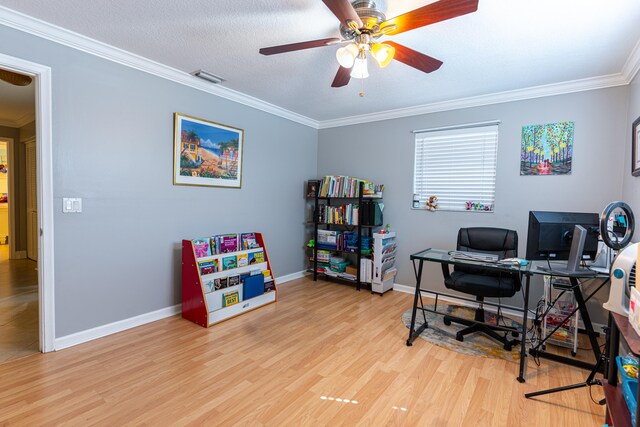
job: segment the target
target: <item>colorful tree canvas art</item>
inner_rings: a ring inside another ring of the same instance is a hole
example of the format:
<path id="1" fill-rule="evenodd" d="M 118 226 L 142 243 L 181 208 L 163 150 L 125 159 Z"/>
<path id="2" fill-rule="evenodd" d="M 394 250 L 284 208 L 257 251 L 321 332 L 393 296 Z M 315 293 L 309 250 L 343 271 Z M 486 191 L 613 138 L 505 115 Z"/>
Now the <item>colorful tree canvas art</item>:
<path id="1" fill-rule="evenodd" d="M 520 175 L 566 175 L 571 173 L 574 135 L 574 122 L 559 122 L 550 124 L 522 126 L 520 169 Z"/>

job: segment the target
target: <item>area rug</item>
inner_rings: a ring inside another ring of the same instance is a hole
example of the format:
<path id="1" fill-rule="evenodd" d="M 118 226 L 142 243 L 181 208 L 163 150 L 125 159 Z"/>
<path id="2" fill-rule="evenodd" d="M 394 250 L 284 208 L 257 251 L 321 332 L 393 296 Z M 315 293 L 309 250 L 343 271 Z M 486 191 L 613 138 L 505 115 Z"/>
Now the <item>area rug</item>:
<path id="1" fill-rule="evenodd" d="M 476 333 L 465 336 L 462 343 L 455 339 L 456 332 L 466 327 L 453 322 L 449 327 L 443 323 L 443 315 L 425 312 L 426 318 L 429 326 L 421 333 L 419 337 L 433 344 L 450 350 L 469 355 L 515 361 L 519 360 L 520 354 L 520 345 L 514 345 L 512 351 L 506 351 L 501 344 L 481 333 Z M 438 304 L 438 311 L 450 314 L 458 317 L 470 319 L 474 318 L 474 308 L 452 305 Z M 499 324 L 511 327 L 520 327 L 520 323 L 503 316 L 504 324 L 502 320 Z M 412 309 L 403 312 L 402 319 L 408 329 L 410 325 Z M 496 314 L 484 311 L 487 323 L 496 323 Z M 419 310 L 416 316 L 416 329 L 425 321 L 422 314 Z M 433 305 L 428 307 L 432 309 Z"/>

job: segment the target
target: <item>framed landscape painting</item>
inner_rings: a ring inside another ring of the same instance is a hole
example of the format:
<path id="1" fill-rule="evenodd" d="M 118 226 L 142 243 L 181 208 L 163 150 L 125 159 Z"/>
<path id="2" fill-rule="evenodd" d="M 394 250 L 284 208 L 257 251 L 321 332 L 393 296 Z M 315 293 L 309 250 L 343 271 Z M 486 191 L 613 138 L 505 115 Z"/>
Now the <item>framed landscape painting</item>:
<path id="1" fill-rule="evenodd" d="M 190 185 L 240 188 L 242 172 L 243 130 L 236 128 L 181 114 L 174 113 L 174 185 Z"/>

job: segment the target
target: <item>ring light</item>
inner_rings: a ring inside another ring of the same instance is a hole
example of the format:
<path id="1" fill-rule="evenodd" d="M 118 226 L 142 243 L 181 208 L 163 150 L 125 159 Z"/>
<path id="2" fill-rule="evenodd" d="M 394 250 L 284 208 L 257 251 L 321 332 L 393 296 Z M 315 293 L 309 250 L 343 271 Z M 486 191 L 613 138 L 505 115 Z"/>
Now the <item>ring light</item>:
<path id="1" fill-rule="evenodd" d="M 606 206 L 601 215 L 600 220 L 600 235 L 605 245 L 615 250 L 623 249 L 630 241 L 634 233 L 635 227 L 635 222 L 633 213 L 629 205 L 623 202 L 615 201 Z M 618 208 L 622 210 L 626 216 L 627 220 L 625 235 L 620 239 L 608 230 L 608 224 L 609 218 L 613 211 Z"/>

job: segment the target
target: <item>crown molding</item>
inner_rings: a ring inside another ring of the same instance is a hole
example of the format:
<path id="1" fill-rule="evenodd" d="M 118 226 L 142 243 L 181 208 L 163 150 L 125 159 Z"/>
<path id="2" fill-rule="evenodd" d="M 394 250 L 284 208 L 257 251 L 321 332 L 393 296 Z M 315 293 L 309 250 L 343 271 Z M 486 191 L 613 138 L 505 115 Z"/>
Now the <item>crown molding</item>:
<path id="1" fill-rule="evenodd" d="M 640 39 L 638 41 L 632 50 L 624 65 L 622 69 L 622 74 L 629 84 L 631 82 L 637 74 L 640 69 Z"/>
<path id="2" fill-rule="evenodd" d="M 406 117 L 439 112 L 460 109 L 531 99 L 618 86 L 626 85 L 630 82 L 621 74 L 610 75 L 563 82 L 477 96 L 433 103 L 410 107 L 323 121 L 319 121 L 319 128 L 324 129 Z"/>
<path id="3" fill-rule="evenodd" d="M 318 121 L 256 98 L 225 87 L 203 82 L 202 80 L 187 73 L 85 36 L 5 7 L 0 6 L 0 24 L 82 51 L 180 84 L 266 112 L 316 129 L 318 128 Z"/>
<path id="4" fill-rule="evenodd" d="M 18 129 L 35 120 L 35 112 L 30 112 L 15 120 L 4 119 L 0 119 L 0 126 L 4 126 L 9 127 L 16 128 Z"/>

